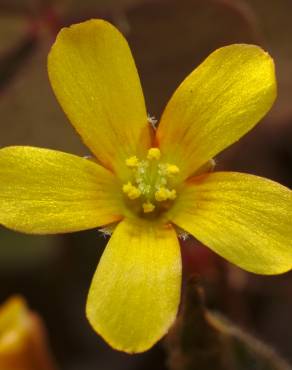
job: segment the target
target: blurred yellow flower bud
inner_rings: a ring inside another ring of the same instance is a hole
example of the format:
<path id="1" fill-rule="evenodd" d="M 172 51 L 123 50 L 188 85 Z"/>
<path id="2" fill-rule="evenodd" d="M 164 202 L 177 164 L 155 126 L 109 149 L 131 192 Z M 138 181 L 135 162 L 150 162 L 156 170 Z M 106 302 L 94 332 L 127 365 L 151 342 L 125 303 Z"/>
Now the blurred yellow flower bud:
<path id="1" fill-rule="evenodd" d="M 40 318 L 33 312 L 29 310 L 24 300 L 18 296 L 14 296 L 4 303 L 0 308 L 0 370 L 55 370 L 56 368 L 53 363 L 47 341 L 44 327 Z"/>

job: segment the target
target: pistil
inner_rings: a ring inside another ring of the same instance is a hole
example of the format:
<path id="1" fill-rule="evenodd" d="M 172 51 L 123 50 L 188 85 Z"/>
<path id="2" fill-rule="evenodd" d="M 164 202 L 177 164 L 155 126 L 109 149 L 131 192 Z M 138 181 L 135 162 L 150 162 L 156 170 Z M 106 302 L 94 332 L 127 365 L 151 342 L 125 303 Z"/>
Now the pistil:
<path id="1" fill-rule="evenodd" d="M 131 200 L 139 199 L 141 209 L 142 213 L 148 214 L 157 211 L 166 209 L 176 197 L 176 190 L 170 187 L 172 178 L 176 176 L 180 171 L 177 165 L 169 163 L 164 163 L 160 161 L 161 155 L 159 148 L 153 147 L 148 150 L 146 159 L 139 159 L 135 155 L 126 159 L 126 166 L 132 170 L 132 175 L 130 181 L 123 185 L 122 189 L 126 196 Z M 135 210 L 137 207 L 137 203 L 135 203 Z"/>

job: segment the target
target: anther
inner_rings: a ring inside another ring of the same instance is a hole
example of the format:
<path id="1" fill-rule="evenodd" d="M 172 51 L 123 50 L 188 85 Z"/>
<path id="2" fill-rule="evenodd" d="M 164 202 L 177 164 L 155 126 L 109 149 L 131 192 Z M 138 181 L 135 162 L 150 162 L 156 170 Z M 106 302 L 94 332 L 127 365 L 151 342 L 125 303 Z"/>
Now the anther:
<path id="1" fill-rule="evenodd" d="M 170 176 L 170 177 L 179 173 L 180 171 L 178 167 L 176 165 L 172 164 L 166 164 L 166 170 L 165 168 L 166 174 L 166 175 Z"/>
<path id="2" fill-rule="evenodd" d="M 131 156 L 133 157 L 128 157 L 130 158 L 126 159 L 126 164 L 128 167 L 133 168 L 138 167 L 139 163 L 139 161 L 137 157 L 135 156 Z"/>
<path id="3" fill-rule="evenodd" d="M 141 194 L 141 192 L 137 187 L 133 186 L 131 182 L 127 182 L 129 183 L 123 185 L 123 192 L 127 195 L 129 199 L 133 200 L 139 198 Z"/>
<path id="4" fill-rule="evenodd" d="M 155 199 L 160 202 L 160 201 L 164 201 L 168 199 L 168 193 L 166 188 L 164 187 L 162 187 L 158 189 L 155 193 Z"/>
<path id="5" fill-rule="evenodd" d="M 159 160 L 161 156 L 161 152 L 160 152 L 159 148 L 151 148 L 148 150 L 147 159 L 151 160 L 156 159 L 154 160 Z"/>
<path id="6" fill-rule="evenodd" d="M 174 189 L 170 190 L 164 187 L 160 187 L 155 193 L 155 199 L 160 202 L 170 199 L 168 200 L 174 200 L 176 197 L 176 192 Z"/>
<path id="7" fill-rule="evenodd" d="M 156 206 L 151 203 L 152 202 L 147 201 L 145 204 L 144 202 L 142 206 L 143 208 L 143 212 L 146 213 L 150 213 L 154 211 L 155 207 Z"/>
<path id="8" fill-rule="evenodd" d="M 177 194 L 176 195 L 176 190 L 174 189 L 170 190 L 169 189 L 168 198 L 168 199 L 173 200 L 175 199 Z"/>

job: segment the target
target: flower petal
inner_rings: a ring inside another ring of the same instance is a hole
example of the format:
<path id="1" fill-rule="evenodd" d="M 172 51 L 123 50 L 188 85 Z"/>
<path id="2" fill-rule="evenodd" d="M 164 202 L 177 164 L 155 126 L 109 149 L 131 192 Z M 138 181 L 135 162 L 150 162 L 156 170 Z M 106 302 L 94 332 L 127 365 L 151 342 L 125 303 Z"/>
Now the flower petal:
<path id="1" fill-rule="evenodd" d="M 12 229 L 28 233 L 35 233 L 39 234 L 68 232 L 92 228 L 107 224 L 121 219 L 122 205 L 120 188 L 117 184 L 113 175 L 107 170 L 92 161 L 72 155 L 52 150 L 28 147 L 8 147 L 0 150 L 0 224 Z"/>
<path id="2" fill-rule="evenodd" d="M 89 293 L 87 305 L 87 316 L 92 326 L 110 345 L 116 349 L 131 353 L 144 351 L 148 349 L 166 333 L 176 316 L 180 298 L 181 276 L 181 265 L 180 248 L 174 229 L 169 225 L 162 226 L 140 221 L 125 220 L 119 224 L 109 242 L 96 270 Z"/>
<path id="3" fill-rule="evenodd" d="M 182 82 L 170 100 L 162 116 L 157 133 L 157 139 L 167 161 L 177 163 L 181 169 L 181 176 L 185 178 L 191 175 L 201 166 L 250 130 L 270 109 L 276 97 L 276 86 L 273 59 L 256 45 L 236 44 L 218 49 L 214 52 Z"/>
<path id="4" fill-rule="evenodd" d="M 120 163 L 124 166 L 124 159 L 147 149 L 150 144 L 150 134 L 143 94 L 135 65 L 128 44 L 120 32 L 106 21 L 100 20 L 90 20 L 61 30 L 51 50 L 48 60 L 48 72 L 53 89 L 64 111 L 86 144 L 96 156 L 107 168 L 114 169 L 118 172 Z"/>
<path id="5" fill-rule="evenodd" d="M 215 173 L 202 176 L 190 180 L 168 216 L 177 225 L 193 235 L 200 241 L 223 257 L 242 268 L 251 272 L 263 274 L 275 274 L 287 271 L 292 268 L 292 192 L 284 186 L 270 180 L 251 175 L 236 173 L 215 172 Z"/>

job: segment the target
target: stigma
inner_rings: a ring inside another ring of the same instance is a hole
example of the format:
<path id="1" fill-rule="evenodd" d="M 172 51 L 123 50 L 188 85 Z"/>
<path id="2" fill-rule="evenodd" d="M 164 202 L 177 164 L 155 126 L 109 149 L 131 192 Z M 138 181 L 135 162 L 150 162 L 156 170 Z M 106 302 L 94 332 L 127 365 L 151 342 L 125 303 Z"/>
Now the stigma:
<path id="1" fill-rule="evenodd" d="M 151 147 L 147 153 L 146 158 L 139 158 L 135 155 L 126 159 L 125 164 L 131 170 L 129 181 L 122 186 L 122 191 L 129 200 L 134 202 L 133 205 L 133 209 L 137 210 L 137 205 L 140 213 L 146 214 L 159 213 L 159 211 L 167 209 L 176 198 L 177 194 L 176 190 L 173 186 L 173 180 L 180 172 L 179 167 L 175 164 L 162 162 L 160 149 L 156 147 Z M 131 208 L 131 201 L 129 205 Z"/>

